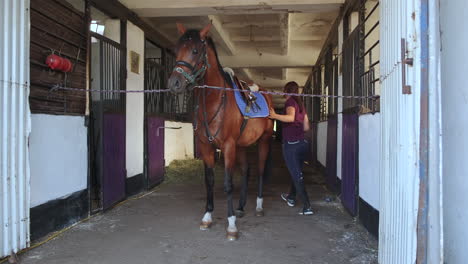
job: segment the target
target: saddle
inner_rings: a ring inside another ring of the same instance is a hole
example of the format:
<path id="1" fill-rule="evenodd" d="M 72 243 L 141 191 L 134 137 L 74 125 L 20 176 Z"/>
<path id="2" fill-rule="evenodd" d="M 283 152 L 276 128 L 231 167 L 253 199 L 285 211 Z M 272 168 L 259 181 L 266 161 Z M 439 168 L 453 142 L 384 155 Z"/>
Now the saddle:
<path id="1" fill-rule="evenodd" d="M 227 74 L 233 83 L 235 99 L 237 105 L 243 117 L 244 117 L 240 128 L 240 134 L 241 136 L 250 118 L 263 118 L 269 116 L 269 108 L 268 103 L 263 94 L 259 93 L 259 86 L 251 82 L 246 82 L 238 79 L 235 75 L 232 69 L 228 68 L 224 68 L 225 73 Z"/>
<path id="2" fill-rule="evenodd" d="M 253 110 L 253 111 L 257 111 L 261 109 L 261 108 L 257 102 L 257 96 L 253 93 L 257 91 L 258 91 L 258 85 L 252 82 L 250 84 L 245 81 L 241 80 L 238 79 L 237 76 L 233 76 L 234 81 L 242 92 L 241 93 L 244 100 L 246 104 L 245 112 L 248 113 Z"/>
<path id="3" fill-rule="evenodd" d="M 243 112 L 248 113 L 252 112 L 253 111 L 257 112 L 261 110 L 261 106 L 257 103 L 257 97 L 255 94 L 259 89 L 258 85 L 251 81 L 248 82 L 243 80 L 239 80 L 237 76 L 234 73 L 232 69 L 228 68 L 224 68 L 224 70 L 230 77 L 235 87 L 241 90 L 240 94 L 241 94 L 243 100 L 246 106 Z"/>

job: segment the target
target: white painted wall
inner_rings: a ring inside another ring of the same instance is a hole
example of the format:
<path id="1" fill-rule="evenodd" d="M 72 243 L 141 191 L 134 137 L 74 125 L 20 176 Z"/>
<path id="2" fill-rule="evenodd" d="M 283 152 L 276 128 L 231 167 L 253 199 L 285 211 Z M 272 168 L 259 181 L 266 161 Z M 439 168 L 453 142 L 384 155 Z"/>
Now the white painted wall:
<path id="1" fill-rule="evenodd" d="M 127 178 L 143 173 L 144 163 L 144 93 L 128 93 L 126 100 L 126 158 Z M 144 45 L 145 39 L 143 31 L 130 22 L 127 22 L 127 90 L 144 90 Z M 139 74 L 133 73 L 131 70 L 130 53 L 132 50 L 140 55 L 139 70 Z"/>
<path id="2" fill-rule="evenodd" d="M 39 114 L 32 114 L 32 120 L 31 133 L 29 141 L 30 153 L 31 197 L 31 208 L 55 199 L 63 197 L 73 193 L 87 188 L 88 162 L 87 129 L 84 125 L 84 117 L 80 116 L 63 116 Z"/>
<path id="3" fill-rule="evenodd" d="M 320 163 L 325 167 L 326 167 L 327 140 L 327 128 L 328 124 L 326 120 L 325 122 L 322 122 L 318 123 L 317 140 L 317 158 Z"/>
<path id="4" fill-rule="evenodd" d="M 379 193 L 380 175 L 380 162 L 381 152 L 380 148 L 381 140 L 380 113 L 373 114 L 375 115 L 369 114 L 359 116 L 359 196 L 374 208 L 379 210 L 379 199 L 380 191 Z"/>
<path id="5" fill-rule="evenodd" d="M 468 127 L 468 116 L 465 112 L 468 108 L 468 90 L 466 86 L 466 77 L 468 70 L 468 54 L 466 50 L 468 43 L 468 32 L 466 28 L 468 20 L 466 13 L 468 9 L 468 2 L 464 0 L 440 0 L 441 51 L 442 113 L 443 175 L 444 219 L 445 263 L 466 263 L 468 259 L 467 241 L 468 233 L 468 228 L 467 224 L 468 214 L 466 207 L 468 203 L 468 182 L 467 178 L 468 172 L 468 139 L 467 135 Z"/>
<path id="6" fill-rule="evenodd" d="M 337 177 L 342 180 L 342 135 L 343 117 L 341 113 L 343 109 L 343 99 L 338 97 L 338 111 L 337 134 Z M 342 65 L 342 48 L 344 40 L 343 39 L 343 21 L 341 21 L 338 28 L 338 52 L 340 55 L 339 59 L 338 88 L 338 95 L 343 95 L 343 77 L 341 69 Z"/>
<path id="7" fill-rule="evenodd" d="M 194 141 L 193 128 L 191 123 L 186 123 L 169 121 L 165 121 L 165 127 L 174 127 L 172 128 L 182 127 L 179 129 L 172 129 L 166 128 L 165 131 L 165 166 L 167 166 L 174 160 L 181 160 L 194 158 Z"/>

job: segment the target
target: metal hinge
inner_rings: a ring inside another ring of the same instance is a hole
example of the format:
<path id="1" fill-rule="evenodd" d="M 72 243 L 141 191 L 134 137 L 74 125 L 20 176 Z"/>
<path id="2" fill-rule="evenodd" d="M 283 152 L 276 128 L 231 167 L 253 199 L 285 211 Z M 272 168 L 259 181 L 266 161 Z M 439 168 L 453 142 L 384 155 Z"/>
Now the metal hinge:
<path id="1" fill-rule="evenodd" d="M 406 82 L 406 65 L 413 66 L 413 62 L 414 62 L 413 58 L 407 58 L 407 52 L 406 45 L 407 45 L 406 41 L 403 37 L 401 40 L 401 54 L 402 74 L 402 93 L 405 94 L 412 94 L 411 85 L 407 85 Z"/>

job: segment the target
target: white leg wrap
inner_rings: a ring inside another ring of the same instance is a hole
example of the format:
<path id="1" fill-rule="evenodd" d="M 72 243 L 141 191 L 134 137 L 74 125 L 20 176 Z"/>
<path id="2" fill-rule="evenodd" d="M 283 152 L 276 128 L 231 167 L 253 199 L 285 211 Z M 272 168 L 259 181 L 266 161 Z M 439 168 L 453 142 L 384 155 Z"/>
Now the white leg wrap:
<path id="1" fill-rule="evenodd" d="M 261 198 L 257 197 L 257 205 L 256 209 L 258 210 L 262 210 L 263 208 L 263 198 Z"/>
<path id="2" fill-rule="evenodd" d="M 232 217 L 228 217 L 228 226 L 227 231 L 230 232 L 237 232 L 236 221 L 236 216 L 230 216 Z"/>
<path id="3" fill-rule="evenodd" d="M 212 219 L 211 212 L 206 212 L 203 217 L 202 221 L 206 223 L 211 223 L 212 221 Z"/>

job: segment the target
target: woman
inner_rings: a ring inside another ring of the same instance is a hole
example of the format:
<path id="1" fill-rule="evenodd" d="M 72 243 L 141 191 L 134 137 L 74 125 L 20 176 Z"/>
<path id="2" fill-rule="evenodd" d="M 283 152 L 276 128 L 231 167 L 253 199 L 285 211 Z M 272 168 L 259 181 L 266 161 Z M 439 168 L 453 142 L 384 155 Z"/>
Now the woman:
<path id="1" fill-rule="evenodd" d="M 297 96 L 288 96 L 285 105 L 286 114 L 282 115 L 276 113 L 274 109 L 270 109 L 270 118 L 283 122 L 282 126 L 283 148 L 283 155 L 292 178 L 292 182 L 290 190 L 288 194 L 281 194 L 281 198 L 291 207 L 295 206 L 297 192 L 303 203 L 303 210 L 298 214 L 305 215 L 312 215 L 313 212 L 310 206 L 308 195 L 305 189 L 302 168 L 304 161 L 309 149 L 309 145 L 305 138 L 305 133 L 303 132 L 310 130 L 309 120 L 301 97 Z M 299 91 L 299 85 L 295 82 L 288 82 L 284 88 L 284 93 L 293 93 L 297 94 Z"/>

